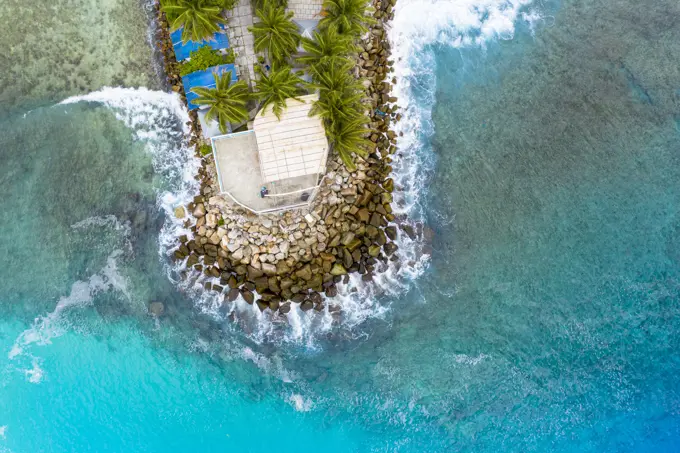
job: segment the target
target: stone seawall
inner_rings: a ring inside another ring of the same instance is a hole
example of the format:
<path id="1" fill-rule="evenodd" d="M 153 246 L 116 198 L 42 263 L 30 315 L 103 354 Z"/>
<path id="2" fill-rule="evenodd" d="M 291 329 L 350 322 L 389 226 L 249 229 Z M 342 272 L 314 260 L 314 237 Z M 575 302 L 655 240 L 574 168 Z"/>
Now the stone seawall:
<path id="1" fill-rule="evenodd" d="M 327 303 L 330 312 L 338 312 L 341 308 L 333 303 L 338 284 L 348 281 L 348 273 L 359 272 L 368 283 L 375 274 L 386 270 L 389 262 L 397 259 L 395 241 L 400 230 L 413 238 L 416 233 L 405 223 L 398 229 L 391 207 L 394 184 L 391 178 L 391 155 L 396 152 L 396 135 L 389 127 L 400 118 L 396 98 L 389 96 L 395 79 L 387 80 L 393 64 L 389 59 L 390 49 L 385 29 L 393 15 L 392 9 L 396 0 L 373 1 L 374 16 L 377 20 L 361 43 L 356 68 L 356 76 L 361 78 L 366 89 L 366 101 L 371 128 L 370 139 L 377 146 L 367 159 L 358 158 L 356 171 L 349 173 L 337 156 L 330 156 L 327 171 L 317 196 L 309 209 L 257 216 L 229 201 L 228 197 L 220 195 L 212 154 L 202 158 L 202 165 L 197 176 L 201 182 L 201 191 L 187 207 L 188 217 L 185 224 L 193 232 L 193 237 L 181 236 L 173 258 L 185 264 L 188 279 L 204 273 L 203 284 L 206 290 L 222 293 L 225 303 L 241 297 L 249 304 L 256 303 L 261 310 L 269 309 L 285 315 L 294 303 L 300 304 L 302 310 L 324 310 Z M 169 81 L 177 92 L 185 99 L 167 30 L 167 23 L 161 13 L 161 48 L 164 52 Z M 198 148 L 202 141 L 196 115 L 192 113 L 192 143 Z M 178 217 L 186 216 L 184 208 L 177 210 Z"/>

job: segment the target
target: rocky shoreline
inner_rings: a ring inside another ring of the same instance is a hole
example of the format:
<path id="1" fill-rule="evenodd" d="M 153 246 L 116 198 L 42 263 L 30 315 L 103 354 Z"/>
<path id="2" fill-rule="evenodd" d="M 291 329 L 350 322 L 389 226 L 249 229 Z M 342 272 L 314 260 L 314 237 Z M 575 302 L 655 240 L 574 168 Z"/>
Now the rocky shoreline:
<path id="1" fill-rule="evenodd" d="M 224 294 L 224 301 L 235 301 L 240 296 L 249 304 L 256 304 L 262 311 L 269 309 L 284 315 L 290 311 L 292 303 L 300 304 L 302 311 L 327 309 L 333 314 L 341 310 L 332 300 L 338 293 L 337 284 L 349 282 L 348 273 L 358 272 L 364 281 L 371 281 L 374 275 L 387 269 L 389 262 L 398 260 L 396 238 L 402 233 L 414 238 L 417 233 L 410 225 L 397 221 L 391 207 L 394 182 L 391 176 L 391 157 L 396 151 L 396 134 L 390 126 L 400 119 L 396 98 L 390 95 L 395 79 L 387 80 L 392 64 L 385 27 L 393 17 L 396 0 L 376 1 L 372 4 L 376 21 L 360 46 L 355 75 L 364 83 L 371 131 L 370 140 L 377 146 L 367 159 L 357 159 L 356 171 L 349 173 L 338 157 L 329 156 L 327 172 L 317 195 L 309 209 L 257 216 L 230 201 L 228 197 L 220 195 L 212 153 L 202 157 L 199 149 L 203 143 L 196 113 L 190 111 L 190 146 L 195 146 L 201 165 L 197 177 L 200 181 L 200 192 L 188 206 L 177 207 L 175 214 L 194 235 L 181 235 L 172 257 L 186 266 L 186 278 L 196 278 L 204 273 L 204 289 Z M 159 46 L 164 56 L 168 81 L 186 102 L 177 64 L 169 38 L 168 25 L 163 14 L 159 13 Z"/>

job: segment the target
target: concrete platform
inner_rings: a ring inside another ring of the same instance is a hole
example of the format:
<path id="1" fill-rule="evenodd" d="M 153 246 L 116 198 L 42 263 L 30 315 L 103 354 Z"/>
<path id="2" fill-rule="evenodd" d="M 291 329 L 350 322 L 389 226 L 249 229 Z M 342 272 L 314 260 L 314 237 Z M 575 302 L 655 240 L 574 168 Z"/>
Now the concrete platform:
<path id="1" fill-rule="evenodd" d="M 212 138 L 213 152 L 218 170 L 218 179 L 221 191 L 229 195 L 234 201 L 256 213 L 269 212 L 298 206 L 302 207 L 309 202 L 302 199 L 302 189 L 317 186 L 319 175 L 307 175 L 274 182 L 265 183 L 262 178 L 255 135 L 253 130 Z M 269 191 L 269 196 L 262 198 L 259 191 L 264 185 Z M 313 198 L 311 189 L 307 191 L 309 201 Z"/>

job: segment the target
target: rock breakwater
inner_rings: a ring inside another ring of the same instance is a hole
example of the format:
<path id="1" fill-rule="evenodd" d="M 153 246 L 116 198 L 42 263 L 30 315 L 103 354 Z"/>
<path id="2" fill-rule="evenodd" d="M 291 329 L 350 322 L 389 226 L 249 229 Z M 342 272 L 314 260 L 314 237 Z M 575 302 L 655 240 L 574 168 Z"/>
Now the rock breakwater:
<path id="1" fill-rule="evenodd" d="M 397 136 L 391 127 L 400 117 L 397 99 L 391 95 L 393 80 L 388 79 L 393 63 L 390 59 L 390 46 L 385 28 L 393 17 L 394 0 L 373 2 L 375 22 L 360 45 L 355 74 L 366 89 L 367 114 L 370 118 L 370 140 L 376 147 L 366 159 L 357 159 L 356 171 L 349 172 L 337 156 L 329 156 L 328 167 L 316 197 L 308 208 L 281 213 L 256 215 L 232 202 L 227 195 L 220 195 L 213 155 L 202 156 L 199 149 L 203 141 L 196 115 L 192 113 L 190 144 L 195 145 L 197 156 L 203 160 L 197 177 L 200 181 L 200 192 L 191 203 L 176 210 L 175 216 L 182 219 L 191 233 L 181 236 L 172 257 L 186 266 L 185 278 L 200 280 L 206 290 L 221 293 L 225 304 L 241 297 L 249 304 L 256 304 L 262 311 L 269 310 L 285 315 L 297 303 L 303 311 L 314 310 L 338 313 L 342 308 L 333 302 L 340 284 L 349 282 L 349 273 L 361 273 L 363 281 L 370 282 L 377 273 L 384 272 L 392 261 L 398 261 L 396 240 L 399 233 L 413 237 L 421 233 L 394 216 L 392 209 L 392 193 L 395 189 L 391 176 Z M 164 55 L 169 82 L 186 102 L 167 29 L 167 20 L 160 14 L 160 47 Z"/>

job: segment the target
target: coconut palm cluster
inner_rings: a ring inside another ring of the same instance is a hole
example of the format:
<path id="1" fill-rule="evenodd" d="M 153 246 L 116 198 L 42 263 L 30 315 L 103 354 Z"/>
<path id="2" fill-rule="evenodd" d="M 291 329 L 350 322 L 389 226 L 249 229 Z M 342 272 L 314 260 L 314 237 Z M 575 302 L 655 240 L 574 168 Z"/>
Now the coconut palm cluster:
<path id="1" fill-rule="evenodd" d="M 288 99 L 296 99 L 305 93 L 318 92 L 319 96 L 309 114 L 322 118 L 331 149 L 336 152 L 350 171 L 355 170 L 354 155 L 367 156 L 371 142 L 366 138 L 368 117 L 363 101 L 364 89 L 355 72 L 358 41 L 375 20 L 371 15 L 372 11 L 365 0 L 326 0 L 323 4 L 322 19 L 310 38 L 301 36 L 292 14 L 280 0 L 257 0 L 256 15 L 259 20 L 250 29 L 253 35 L 255 51 L 264 55 L 268 64 L 255 67 L 258 76 L 252 93 L 245 82 L 230 83 L 232 75 L 228 72 L 216 77 L 216 88 L 194 88 L 199 97 L 193 103 L 209 106 L 207 116 L 218 121 L 222 132 L 226 131 L 229 124 L 239 124 L 249 119 L 247 105 L 250 100 L 256 100 L 263 114 L 270 109 L 279 119 L 283 113 Z M 163 8 L 174 30 L 184 26 L 183 39 L 199 40 L 209 38 L 226 21 L 220 12 L 234 0 L 163 0 Z M 308 76 L 308 82 L 302 78 L 305 72 Z"/>

